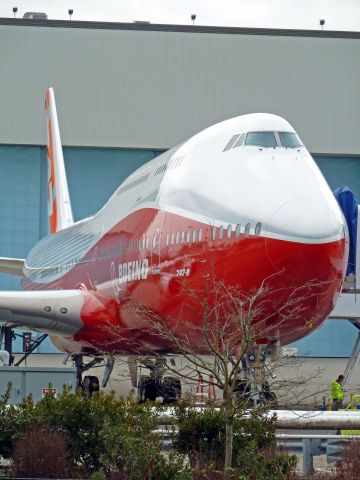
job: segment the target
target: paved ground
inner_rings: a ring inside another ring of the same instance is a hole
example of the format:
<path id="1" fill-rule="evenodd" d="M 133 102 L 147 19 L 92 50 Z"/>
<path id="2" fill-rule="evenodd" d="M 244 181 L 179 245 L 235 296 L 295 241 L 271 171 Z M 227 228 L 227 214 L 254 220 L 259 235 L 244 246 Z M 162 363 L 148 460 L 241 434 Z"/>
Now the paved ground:
<path id="1" fill-rule="evenodd" d="M 310 406 L 320 405 L 324 397 L 328 397 L 331 381 L 344 371 L 348 359 L 328 358 L 310 358 L 304 359 L 286 358 L 271 367 L 273 372 L 277 376 L 271 382 L 271 387 L 277 394 L 283 404 L 290 407 L 297 404 L 302 404 Z M 106 391 L 114 390 L 118 396 L 126 396 L 132 388 L 126 358 L 118 358 L 115 367 Z M 61 367 L 64 356 L 60 354 L 33 354 L 27 360 L 27 365 L 36 366 Z M 351 381 L 346 390 L 348 398 L 351 392 L 360 393 L 360 366 L 358 366 L 353 373 Z M 88 371 L 89 375 L 96 375 L 102 378 L 103 368 L 99 367 Z M 183 390 L 188 391 L 196 389 L 196 382 L 184 384 Z M 186 363 L 179 356 L 176 360 L 178 366 L 183 367 Z M 147 374 L 147 370 L 143 370 L 143 374 Z M 67 365 L 72 365 L 70 360 Z"/>

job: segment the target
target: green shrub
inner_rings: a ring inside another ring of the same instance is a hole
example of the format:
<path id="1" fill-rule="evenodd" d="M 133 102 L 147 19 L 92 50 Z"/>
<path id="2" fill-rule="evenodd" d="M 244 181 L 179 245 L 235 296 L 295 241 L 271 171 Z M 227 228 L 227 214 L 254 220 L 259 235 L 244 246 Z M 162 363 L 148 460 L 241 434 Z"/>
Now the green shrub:
<path id="1" fill-rule="evenodd" d="M 239 410 L 235 416 L 233 444 L 233 464 L 234 470 L 233 474 L 228 474 L 228 478 L 238 479 L 241 475 L 248 480 L 260 478 L 266 480 L 276 480 L 284 478 L 296 467 L 296 457 L 287 455 L 276 448 L 275 439 L 275 417 L 269 417 L 263 407 L 250 410 Z M 198 471 L 202 469 L 214 472 L 223 469 L 225 456 L 225 413 L 223 409 L 217 409 L 211 403 L 202 410 L 194 408 L 193 404 L 187 400 L 182 400 L 175 409 L 175 414 L 177 421 L 178 430 L 172 433 L 173 448 L 180 453 L 188 455 L 191 467 Z M 222 473 L 218 472 L 219 479 Z M 204 473 L 204 477 L 198 478 L 207 478 Z"/>
<path id="2" fill-rule="evenodd" d="M 99 471 L 95 471 L 97 472 L 92 473 L 90 477 L 90 480 L 106 480 L 106 476 L 101 472 Z"/>
<path id="3" fill-rule="evenodd" d="M 83 398 L 81 392 L 74 394 L 69 393 L 69 391 L 65 390 L 58 398 L 51 396 L 46 396 L 34 406 L 34 421 L 40 426 L 50 426 L 54 429 L 64 432 L 69 444 L 69 453 L 74 464 L 84 468 L 88 472 L 98 471 L 102 468 L 100 457 L 104 449 L 104 441 L 101 433 L 103 429 L 105 420 L 112 417 L 116 421 L 118 421 L 120 407 L 120 403 L 115 399 L 114 395 L 107 395 L 101 394 L 90 397 Z"/>
<path id="4" fill-rule="evenodd" d="M 77 475 L 88 476 L 95 472 L 103 472 L 109 477 L 133 480 L 150 478 L 156 480 L 185 479 L 189 469 L 185 468 L 183 455 L 175 454 L 165 457 L 161 454 L 162 440 L 156 432 L 158 414 L 161 410 L 160 406 L 155 407 L 148 403 L 138 404 L 135 398 L 131 396 L 127 399 L 116 400 L 114 394 L 106 395 L 102 393 L 84 398 L 81 393 L 71 394 L 66 388 L 58 398 L 46 396 L 36 404 L 29 398 L 18 407 L 6 406 L 6 397 L 0 405 L 0 455 L 9 458 L 13 453 L 16 442 L 30 430 L 48 430 L 61 433 L 67 441 L 69 458 Z"/>
<path id="5" fill-rule="evenodd" d="M 162 409 L 159 405 L 156 411 L 151 403 L 140 404 L 131 396 L 123 404 L 124 409 L 121 421 L 114 422 L 113 419 L 108 419 L 101 434 L 104 440 L 104 449 L 100 459 L 107 468 L 108 477 L 117 472 L 128 480 L 148 479 L 155 480 L 180 480 L 192 477 L 186 477 L 187 472 L 191 471 L 184 466 L 184 459 L 181 455 L 172 453 L 165 458 L 161 453 L 162 439 L 156 431 L 157 425 L 157 413 Z"/>
<path id="6" fill-rule="evenodd" d="M 288 478 L 288 476 L 294 472 L 297 462 L 296 456 L 290 456 L 273 446 L 264 450 L 259 450 L 257 446 L 256 448 L 255 443 L 249 443 L 244 449 L 237 453 L 236 461 L 237 467 L 241 473 L 246 479 L 251 480 L 261 479 L 266 480 L 282 480 Z"/>
<path id="7" fill-rule="evenodd" d="M 25 431 L 29 430 L 34 423 L 33 411 L 34 407 L 31 396 L 27 397 L 21 404 L 17 406 L 8 404 L 8 402 L 11 397 L 11 384 L 8 384 L 7 390 L 0 398 L 0 456 L 7 458 L 11 457 L 16 441 L 24 435 Z"/>
<path id="8" fill-rule="evenodd" d="M 15 443 L 32 429 L 59 432 L 66 441 L 68 457 L 74 474 L 78 476 L 103 475 L 112 480 L 189 480 L 193 478 L 222 478 L 225 444 L 225 412 L 210 404 L 201 412 L 186 400 L 180 401 L 174 410 L 179 429 L 172 434 L 173 452 L 165 456 L 161 452 L 162 440 L 156 431 L 157 417 L 162 411 L 161 406 L 148 403 L 138 404 L 134 397 L 118 400 L 112 395 L 98 394 L 83 399 L 81 393 L 71 394 L 66 388 L 58 398 L 47 396 L 35 404 L 29 396 L 19 407 L 7 406 L 6 394 L 0 401 L 0 455 L 9 458 L 13 453 Z M 255 409 L 251 411 L 239 411 L 235 416 L 234 431 L 233 473 L 228 472 L 226 478 L 251 480 L 258 478 L 265 480 L 281 479 L 294 469 L 295 459 L 278 451 L 275 446 L 275 418 L 269 418 L 263 410 Z M 187 466 L 185 458 L 190 459 Z M 192 474 L 190 468 L 196 469 Z"/>
<path id="9" fill-rule="evenodd" d="M 191 467 L 196 468 L 212 465 L 216 467 L 222 467 L 224 456 L 224 436 L 225 428 L 223 412 L 219 413 L 210 403 L 205 409 L 201 411 L 197 409 L 187 400 L 181 400 L 175 408 L 175 412 L 177 428 L 172 435 L 172 446 L 177 451 L 188 456 Z"/>

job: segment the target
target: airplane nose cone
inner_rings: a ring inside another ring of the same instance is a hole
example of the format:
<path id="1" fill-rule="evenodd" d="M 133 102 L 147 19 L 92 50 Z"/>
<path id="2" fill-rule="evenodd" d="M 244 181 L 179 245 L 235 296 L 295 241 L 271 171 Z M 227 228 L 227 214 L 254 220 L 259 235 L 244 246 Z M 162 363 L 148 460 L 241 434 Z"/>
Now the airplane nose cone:
<path id="1" fill-rule="evenodd" d="M 269 223 L 270 231 L 274 234 L 275 238 L 280 237 L 285 240 L 302 242 L 307 243 L 313 243 L 328 242 L 336 240 L 344 236 L 344 221 L 335 199 L 328 202 L 327 199 L 307 197 L 308 198 L 296 198 L 285 202 L 276 209 L 270 219 Z"/>
<path id="2" fill-rule="evenodd" d="M 271 231 L 265 242 L 267 259 L 273 270 L 271 280 L 277 285 L 274 289 L 279 303 L 288 301 L 290 292 L 296 300 L 300 309 L 300 313 L 289 316 L 283 325 L 281 318 L 275 315 L 270 327 L 280 325 L 284 343 L 289 343 L 303 337 L 323 322 L 333 308 L 345 274 L 347 261 L 348 247 L 344 229 L 344 222 L 341 212 L 336 203 L 332 206 L 309 198 L 299 198 L 282 204 L 273 214 L 269 227 Z M 296 312 L 295 308 L 290 311 Z"/>
<path id="3" fill-rule="evenodd" d="M 325 281 L 336 278 L 343 278 L 346 267 L 348 249 L 347 244 L 345 221 L 335 199 L 330 197 L 329 201 L 309 197 L 293 199 L 284 203 L 274 211 L 269 224 L 269 234 L 265 244 L 268 258 L 277 269 L 286 272 L 291 277 L 303 283 L 314 279 Z"/>

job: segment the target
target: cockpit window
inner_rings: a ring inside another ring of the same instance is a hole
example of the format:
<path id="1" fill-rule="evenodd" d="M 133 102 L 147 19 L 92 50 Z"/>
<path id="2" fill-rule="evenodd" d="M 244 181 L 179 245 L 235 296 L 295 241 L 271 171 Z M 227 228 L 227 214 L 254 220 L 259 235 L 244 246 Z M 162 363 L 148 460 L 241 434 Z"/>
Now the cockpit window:
<path id="1" fill-rule="evenodd" d="M 238 147 L 242 145 L 243 145 L 243 143 L 245 135 L 246 134 L 242 133 L 237 140 L 233 147 L 234 148 Z"/>
<path id="2" fill-rule="evenodd" d="M 237 134 L 233 136 L 227 144 L 224 149 L 223 152 L 230 150 L 234 145 L 239 138 L 240 136 L 240 134 Z"/>
<path id="3" fill-rule="evenodd" d="M 275 147 L 278 145 L 277 144 L 274 132 L 249 132 L 246 136 L 245 145 L 252 145 L 266 147 Z"/>
<path id="4" fill-rule="evenodd" d="M 301 142 L 296 134 L 297 133 L 289 132 L 279 132 L 279 136 L 281 143 L 282 146 L 288 148 L 294 148 L 302 146 Z"/>

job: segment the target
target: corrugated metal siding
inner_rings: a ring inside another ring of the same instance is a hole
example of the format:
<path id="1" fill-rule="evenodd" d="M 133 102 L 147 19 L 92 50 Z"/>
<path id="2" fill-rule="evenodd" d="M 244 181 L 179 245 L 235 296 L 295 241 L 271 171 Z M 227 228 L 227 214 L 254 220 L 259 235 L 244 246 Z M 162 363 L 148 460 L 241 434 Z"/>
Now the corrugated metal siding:
<path id="1" fill-rule="evenodd" d="M 360 202 L 360 159 L 355 157 L 346 157 L 316 156 L 315 160 L 325 177 L 330 187 L 333 191 L 342 186 L 348 186 L 353 192 L 359 204 Z"/>
<path id="2" fill-rule="evenodd" d="M 102 29 L 7 25 L 1 24 L 0 29 L 0 143 L 21 144 L 45 144 L 44 92 L 49 85 L 55 88 L 62 137 L 64 145 L 145 148 L 168 148 L 207 126 L 230 117 L 250 112 L 263 111 L 282 115 L 293 124 L 311 152 L 338 154 L 360 154 L 360 96 L 359 89 L 360 67 L 360 38 L 343 38 L 223 33 Z"/>

